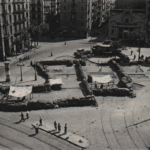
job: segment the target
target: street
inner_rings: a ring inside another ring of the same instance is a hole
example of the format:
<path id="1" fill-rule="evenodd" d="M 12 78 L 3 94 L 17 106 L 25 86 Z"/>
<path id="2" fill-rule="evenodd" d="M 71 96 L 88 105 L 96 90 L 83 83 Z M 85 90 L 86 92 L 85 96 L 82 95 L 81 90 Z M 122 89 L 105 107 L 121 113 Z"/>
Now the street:
<path id="1" fill-rule="evenodd" d="M 137 98 L 121 97 L 95 97 L 98 103 L 98 107 L 81 107 L 61 108 L 57 109 L 47 110 L 30 111 L 29 114 L 30 118 L 19 124 L 15 124 L 20 120 L 20 112 L 0 112 L 0 133 L 1 131 L 0 141 L 1 149 L 37 149 L 59 149 L 63 150 L 82 149 L 76 146 L 75 146 L 48 133 L 44 133 L 44 132 L 40 130 L 38 135 L 31 136 L 35 131 L 31 129 L 31 124 L 38 122 L 40 116 L 42 116 L 44 124 L 52 125 L 55 120 L 62 125 L 62 129 L 66 122 L 68 126 L 68 130 L 85 138 L 89 140 L 90 146 L 86 149 L 93 150 L 105 150 L 109 149 L 114 150 L 147 150 L 150 146 L 149 138 L 150 136 L 150 128 L 149 130 L 150 123 L 149 119 L 150 109 L 149 97 L 150 85 L 149 78 L 136 78 L 135 76 L 134 81 L 145 86 L 139 90 L 136 90 Z M 40 43 L 40 48 L 32 52 L 30 59 L 25 61 L 25 66 L 21 69 L 23 69 L 23 81 L 25 85 L 27 81 L 30 82 L 34 82 L 34 71 L 32 67 L 30 67 L 30 61 L 36 61 L 43 60 L 54 59 L 60 56 L 73 55 L 76 49 L 80 47 L 86 48 L 90 48 L 90 44 L 83 40 L 78 40 L 74 41 L 67 41 L 67 45 L 64 45 L 64 42 L 56 43 Z M 12 81 L 20 84 L 20 69 L 15 63 L 10 69 Z M 148 66 L 145 70 L 142 66 L 140 67 L 143 68 L 145 74 L 150 78 L 150 73 L 148 71 Z M 1 71 L 1 81 L 5 81 L 5 73 Z M 45 80 L 38 76 L 39 80 L 38 79 L 37 84 L 41 83 Z M 124 52 L 129 54 L 131 48 Z M 143 55 L 149 55 L 145 48 L 144 52 L 146 53 Z M 51 58 L 51 51 L 54 54 Z M 127 69 L 128 73 L 131 70 Z M 11 135 L 9 134 L 11 131 Z"/>

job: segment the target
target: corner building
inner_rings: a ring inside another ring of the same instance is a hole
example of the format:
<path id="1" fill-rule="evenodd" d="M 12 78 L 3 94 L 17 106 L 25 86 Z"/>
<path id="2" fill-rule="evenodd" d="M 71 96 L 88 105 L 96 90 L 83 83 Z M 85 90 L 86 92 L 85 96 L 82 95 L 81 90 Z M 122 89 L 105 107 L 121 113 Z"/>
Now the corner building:
<path id="1" fill-rule="evenodd" d="M 30 26 L 30 22 L 29 5 L 29 0 L 0 0 L 0 60 L 5 60 L 8 55 L 9 57 L 13 53 L 17 51 L 19 52 L 23 47 L 23 43 L 20 43 L 14 44 L 14 41 L 17 40 L 21 39 L 21 34 Z"/>

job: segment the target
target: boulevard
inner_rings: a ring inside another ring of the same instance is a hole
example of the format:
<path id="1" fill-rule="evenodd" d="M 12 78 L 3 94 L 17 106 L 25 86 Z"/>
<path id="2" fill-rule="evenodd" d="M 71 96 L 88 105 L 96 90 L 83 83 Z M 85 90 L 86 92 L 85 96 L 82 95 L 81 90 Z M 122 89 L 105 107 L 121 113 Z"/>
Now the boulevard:
<path id="1" fill-rule="evenodd" d="M 142 150 L 147 150 L 150 146 L 149 138 L 150 134 L 149 129 L 150 124 L 149 117 L 150 111 L 149 96 L 150 84 L 149 79 L 140 78 L 142 79 L 134 79 L 137 83 L 145 85 L 139 90 L 135 90 L 136 94 L 136 98 L 110 96 L 106 97 L 95 97 L 98 104 L 98 107 L 79 107 L 61 108 L 46 110 L 29 111 L 29 119 L 25 120 L 25 122 L 17 123 L 20 119 L 20 112 L 1 112 L 0 115 L 1 120 L 0 125 L 1 139 L 0 141 L 1 149 L 60 149 L 64 150 L 68 149 L 82 149 L 55 136 L 40 130 L 38 135 L 31 136 L 35 132 L 31 128 L 31 124 L 38 122 L 40 116 L 42 115 L 43 123 L 50 126 L 56 121 L 62 125 L 62 131 L 66 122 L 68 126 L 68 131 L 79 135 L 89 140 L 89 146 L 85 149 L 98 149 L 103 150 L 107 149 L 116 150 L 129 150 L 133 149 Z M 22 69 L 23 73 L 23 83 L 26 84 L 29 82 L 38 82 L 35 84 L 41 83 L 45 80 L 38 76 L 37 75 L 38 81 L 34 81 L 34 70 L 30 66 L 30 61 L 45 60 L 52 60 L 58 57 L 63 56 L 72 56 L 76 49 L 81 47 L 85 48 L 90 49 L 91 44 L 84 40 L 77 40 L 75 41 L 67 41 L 67 45 L 64 45 L 64 42 L 52 43 L 39 43 L 40 47 L 34 51 L 33 49 L 30 54 L 30 59 L 25 61 L 25 65 Z M 22 84 L 20 80 L 20 72 L 17 63 L 10 66 L 10 71 L 12 83 Z M 137 53 L 137 48 L 128 48 L 129 49 L 124 52 L 129 55 L 131 50 L 132 49 L 134 53 Z M 1 85 L 5 80 L 5 73 L 1 71 Z M 141 67 L 149 78 L 150 77 L 150 73 L 147 68 Z M 142 48 L 144 56 L 149 54 L 145 47 L 143 50 Z M 51 57 L 51 51 L 54 54 Z M 14 134 L 9 135 L 10 132 Z"/>

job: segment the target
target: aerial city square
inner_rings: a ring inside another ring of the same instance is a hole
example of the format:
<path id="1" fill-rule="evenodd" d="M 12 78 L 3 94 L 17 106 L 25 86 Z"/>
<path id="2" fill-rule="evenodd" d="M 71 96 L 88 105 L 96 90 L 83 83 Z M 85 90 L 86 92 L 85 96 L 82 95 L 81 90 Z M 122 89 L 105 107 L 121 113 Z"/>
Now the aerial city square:
<path id="1" fill-rule="evenodd" d="M 0 150 L 150 150 L 150 0 L 0 0 Z"/>

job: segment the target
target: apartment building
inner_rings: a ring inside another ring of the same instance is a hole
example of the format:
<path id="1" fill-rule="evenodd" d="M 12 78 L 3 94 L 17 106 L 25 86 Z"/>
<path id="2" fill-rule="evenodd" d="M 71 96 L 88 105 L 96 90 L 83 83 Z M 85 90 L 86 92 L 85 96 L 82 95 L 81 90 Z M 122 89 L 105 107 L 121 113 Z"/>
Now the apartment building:
<path id="1" fill-rule="evenodd" d="M 11 53 L 18 52 L 23 48 L 24 44 L 23 42 L 17 43 L 14 42 L 21 39 L 22 32 L 23 33 L 30 25 L 30 19 L 29 4 L 29 0 L 0 0 L 0 60 L 5 60 L 7 56 L 9 56 L 13 54 Z"/>
<path id="2" fill-rule="evenodd" d="M 68 38 L 70 37 L 77 38 L 83 38 L 87 37 L 90 31 L 91 27 L 92 20 L 91 17 L 91 11 L 92 1 L 90 0 L 59 0 L 60 6 L 60 36 Z"/>
<path id="3" fill-rule="evenodd" d="M 31 23 L 35 23 L 39 24 L 43 23 L 45 18 L 44 15 L 44 0 L 30 0 L 30 15 Z"/>
<path id="4" fill-rule="evenodd" d="M 43 20 L 47 21 L 47 15 L 51 14 L 56 15 L 60 13 L 59 4 L 58 0 L 44 0 L 44 15 L 45 19 Z"/>

